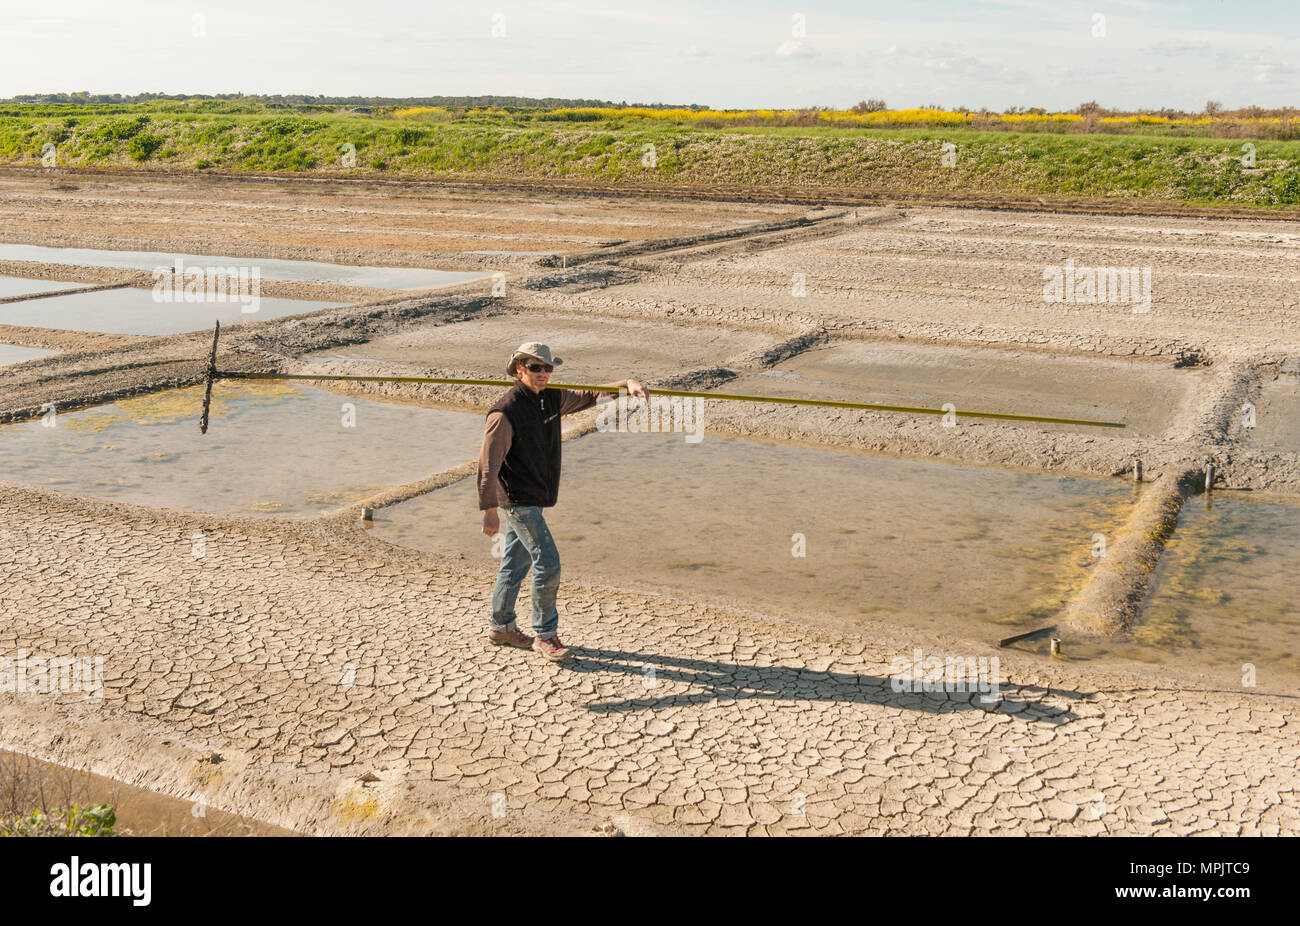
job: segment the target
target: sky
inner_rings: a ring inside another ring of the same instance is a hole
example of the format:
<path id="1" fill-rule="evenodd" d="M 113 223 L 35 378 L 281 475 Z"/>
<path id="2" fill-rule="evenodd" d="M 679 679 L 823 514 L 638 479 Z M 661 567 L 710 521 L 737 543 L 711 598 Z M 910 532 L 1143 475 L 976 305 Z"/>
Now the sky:
<path id="1" fill-rule="evenodd" d="M 1087 0 L 861 0 L 857 2 L 721 2 L 556 0 L 447 3 L 409 0 L 167 0 L 0 0 L 0 97 L 42 92 L 295 93 L 341 96 L 499 95 L 703 104 L 718 108 L 846 107 L 876 97 L 897 109 L 933 104 L 1002 110 L 1015 105 L 1070 110 L 1089 99 L 1115 109 L 1168 108 L 1198 111 L 1212 98 L 1228 107 L 1300 105 L 1300 0 Z"/>

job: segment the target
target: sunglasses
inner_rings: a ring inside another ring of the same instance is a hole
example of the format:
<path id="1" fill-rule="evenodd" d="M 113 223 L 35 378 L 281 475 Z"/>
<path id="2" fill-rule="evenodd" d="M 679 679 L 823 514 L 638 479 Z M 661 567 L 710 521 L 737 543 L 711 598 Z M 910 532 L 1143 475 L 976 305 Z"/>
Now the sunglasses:
<path id="1" fill-rule="evenodd" d="M 527 370 L 534 373 L 545 372 L 549 373 L 553 372 L 553 366 L 539 363 L 531 363 L 526 365 Z"/>

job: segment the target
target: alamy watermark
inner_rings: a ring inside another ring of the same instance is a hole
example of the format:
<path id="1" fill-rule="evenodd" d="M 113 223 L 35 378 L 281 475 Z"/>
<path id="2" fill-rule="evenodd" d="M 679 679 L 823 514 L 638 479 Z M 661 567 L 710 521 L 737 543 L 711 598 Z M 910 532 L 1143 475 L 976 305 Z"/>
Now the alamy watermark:
<path id="1" fill-rule="evenodd" d="M 923 692 L 980 693 L 982 702 L 993 703 L 999 699 L 999 657 L 924 656 L 920 647 L 913 649 L 912 657 L 896 657 L 892 663 L 891 687 L 894 692 Z"/>
<path id="2" fill-rule="evenodd" d="M 78 657 L 66 656 L 44 657 L 29 655 L 25 649 L 18 649 L 16 657 L 0 656 L 0 692 L 50 694 L 85 692 L 88 700 L 99 701 L 103 696 L 103 657 Z"/>
<path id="3" fill-rule="evenodd" d="M 52 897 L 117 897 L 130 898 L 135 907 L 149 906 L 151 902 L 151 863 L 125 862 L 118 863 L 81 861 L 79 856 L 71 855 L 68 863 L 55 863 L 50 869 L 51 879 L 49 892 Z"/>
<path id="4" fill-rule="evenodd" d="M 1067 259 L 1062 267 L 1046 267 L 1043 272 L 1043 300 L 1048 303 L 1077 303 L 1081 304 L 1106 303 L 1132 304 L 1134 314 L 1148 313 L 1151 307 L 1152 267 L 1076 267 L 1073 259 Z"/>
<path id="5" fill-rule="evenodd" d="M 704 399 L 700 397 L 653 395 L 630 410 L 627 390 L 620 389 L 617 400 L 602 405 L 596 419 L 596 429 L 601 432 L 642 433 L 685 433 L 685 442 L 696 443 L 702 441 L 704 426 Z"/>
<path id="6" fill-rule="evenodd" d="M 257 266 L 217 267 L 186 266 L 182 258 L 177 257 L 172 267 L 158 267 L 153 270 L 153 301 L 163 303 L 239 303 L 243 314 L 256 313 L 260 307 L 261 268 Z"/>

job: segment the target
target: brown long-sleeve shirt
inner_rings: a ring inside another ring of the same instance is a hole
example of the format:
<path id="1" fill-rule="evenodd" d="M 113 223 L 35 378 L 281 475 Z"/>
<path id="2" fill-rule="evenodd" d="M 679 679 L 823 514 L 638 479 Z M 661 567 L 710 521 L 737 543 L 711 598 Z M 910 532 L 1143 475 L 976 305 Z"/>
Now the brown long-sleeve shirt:
<path id="1" fill-rule="evenodd" d="M 484 439 L 480 453 L 477 480 L 480 510 L 511 505 L 499 478 L 501 465 L 512 443 L 513 429 L 504 413 L 494 412 L 487 416 Z M 603 393 L 587 390 L 563 390 L 560 403 L 560 417 L 593 407 Z"/>

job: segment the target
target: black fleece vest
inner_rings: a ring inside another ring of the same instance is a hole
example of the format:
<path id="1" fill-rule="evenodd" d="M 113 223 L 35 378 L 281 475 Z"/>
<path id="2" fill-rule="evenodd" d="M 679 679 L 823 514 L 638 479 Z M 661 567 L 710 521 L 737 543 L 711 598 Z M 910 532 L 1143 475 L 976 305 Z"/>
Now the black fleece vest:
<path id="1" fill-rule="evenodd" d="M 561 467 L 561 423 L 560 414 L 561 390 L 547 388 L 540 393 L 534 393 L 521 383 L 516 383 L 492 408 L 489 413 L 501 411 L 510 422 L 513 433 L 512 443 L 502 463 L 499 477 L 511 505 L 549 507 L 556 505 Z"/>

